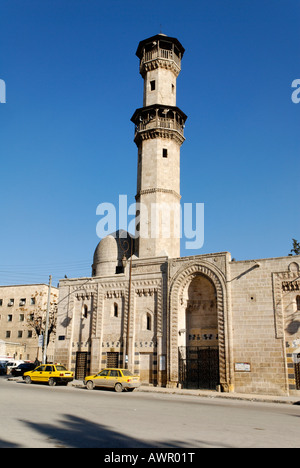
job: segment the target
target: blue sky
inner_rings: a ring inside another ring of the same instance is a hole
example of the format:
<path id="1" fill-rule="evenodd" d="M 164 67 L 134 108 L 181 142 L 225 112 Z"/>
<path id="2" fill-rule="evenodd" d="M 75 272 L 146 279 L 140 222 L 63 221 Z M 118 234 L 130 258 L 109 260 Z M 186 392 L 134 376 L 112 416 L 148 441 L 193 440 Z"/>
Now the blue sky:
<path id="1" fill-rule="evenodd" d="M 300 239 L 299 203 L 300 107 L 291 101 L 293 79 L 300 79 L 299 42 L 300 0 L 154 0 L 150 2 L 131 0 L 0 0 L 0 78 L 6 82 L 8 102 L 0 105 L 1 204 L 0 284 L 43 282 L 52 274 L 55 282 L 66 274 L 70 277 L 90 275 L 94 248 L 98 244 L 96 207 L 103 202 L 117 203 L 119 194 L 128 194 L 128 203 L 133 203 L 136 192 L 136 173 L 137 151 L 133 139 L 134 129 L 130 119 L 135 109 L 142 106 L 143 81 L 138 70 L 138 60 L 135 54 L 139 41 L 161 32 L 179 39 L 186 50 L 178 83 L 177 104 L 188 116 L 185 132 L 186 140 L 182 148 L 181 179 L 182 202 L 205 203 L 205 240 L 203 248 L 197 251 L 187 251 L 182 243 L 182 256 L 228 251 L 238 260 L 282 256 L 290 252 L 292 238 Z"/>

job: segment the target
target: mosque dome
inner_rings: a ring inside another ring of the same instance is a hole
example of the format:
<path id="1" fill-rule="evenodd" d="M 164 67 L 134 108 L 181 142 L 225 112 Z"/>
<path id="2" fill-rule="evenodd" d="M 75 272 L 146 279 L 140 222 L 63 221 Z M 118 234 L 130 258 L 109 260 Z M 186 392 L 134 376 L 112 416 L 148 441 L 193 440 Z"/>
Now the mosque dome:
<path id="1" fill-rule="evenodd" d="M 118 255 L 118 248 L 116 239 L 111 235 L 109 235 L 101 240 L 96 249 L 94 255 L 94 264 L 102 263 L 106 262 L 117 261 Z"/>
<path id="2" fill-rule="evenodd" d="M 120 230 L 110 235 L 109 235 L 101 240 L 96 249 L 94 254 L 92 270 L 92 276 L 108 276 L 123 272 L 122 267 L 122 260 L 124 256 L 128 259 L 134 251 L 134 242 L 131 250 L 131 237 L 129 233 L 122 230 Z"/>

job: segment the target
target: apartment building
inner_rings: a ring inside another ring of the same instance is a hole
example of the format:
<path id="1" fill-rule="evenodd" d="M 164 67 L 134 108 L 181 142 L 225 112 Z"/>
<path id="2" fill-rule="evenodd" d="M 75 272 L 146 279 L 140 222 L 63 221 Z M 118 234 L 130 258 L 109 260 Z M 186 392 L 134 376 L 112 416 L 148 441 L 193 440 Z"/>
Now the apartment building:
<path id="1" fill-rule="evenodd" d="M 30 284 L 24 285 L 0 286 L 0 327 L 1 355 L 13 356 L 17 359 L 28 360 L 42 359 L 42 352 L 41 341 L 38 334 L 39 329 L 44 330 L 44 325 L 46 316 L 49 286 L 45 284 Z M 52 286 L 51 291 L 51 320 L 53 320 L 56 314 L 56 305 L 58 301 L 58 289 Z M 48 360 L 53 359 L 54 353 L 54 343 L 53 334 L 51 335 L 48 351 Z"/>

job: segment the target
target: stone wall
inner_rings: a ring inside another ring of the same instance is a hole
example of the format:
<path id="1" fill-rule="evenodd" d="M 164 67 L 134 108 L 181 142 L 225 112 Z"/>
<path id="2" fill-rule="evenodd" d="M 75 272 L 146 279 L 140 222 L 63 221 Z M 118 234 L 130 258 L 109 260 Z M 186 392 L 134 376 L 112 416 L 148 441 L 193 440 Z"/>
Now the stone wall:
<path id="1" fill-rule="evenodd" d="M 230 263 L 231 276 L 230 280 L 231 288 L 231 300 L 233 331 L 233 354 L 235 374 L 235 389 L 238 392 L 276 394 L 283 395 L 289 392 L 287 377 L 287 369 L 285 343 L 287 328 L 283 321 L 285 312 L 280 304 L 282 299 L 282 280 L 285 276 L 289 276 L 289 270 L 292 260 L 285 258 L 274 258 L 251 261 L 234 262 Z M 278 286 L 275 284 L 279 275 Z"/>

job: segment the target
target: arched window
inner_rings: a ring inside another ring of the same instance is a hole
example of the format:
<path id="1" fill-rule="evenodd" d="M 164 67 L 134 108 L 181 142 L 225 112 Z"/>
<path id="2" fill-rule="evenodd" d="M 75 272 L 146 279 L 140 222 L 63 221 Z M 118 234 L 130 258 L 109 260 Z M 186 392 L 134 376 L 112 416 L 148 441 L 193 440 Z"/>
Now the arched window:
<path id="1" fill-rule="evenodd" d="M 147 330 L 151 330 L 152 328 L 152 319 L 150 314 L 148 313 L 147 312 L 146 321 L 146 326 Z"/>
<path id="2" fill-rule="evenodd" d="M 82 316 L 83 318 L 87 318 L 88 316 L 88 307 L 87 305 L 83 305 L 82 312 Z"/>

